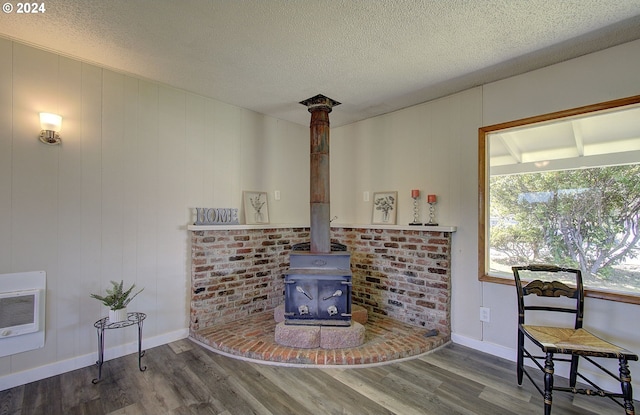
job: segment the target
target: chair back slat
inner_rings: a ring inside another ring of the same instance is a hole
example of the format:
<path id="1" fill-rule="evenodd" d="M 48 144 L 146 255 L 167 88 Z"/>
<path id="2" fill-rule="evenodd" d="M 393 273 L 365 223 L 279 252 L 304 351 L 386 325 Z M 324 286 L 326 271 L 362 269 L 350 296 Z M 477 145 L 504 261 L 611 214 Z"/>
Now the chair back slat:
<path id="1" fill-rule="evenodd" d="M 527 284 L 523 289 L 523 295 L 528 295 L 533 294 L 546 297 L 558 297 L 563 296 L 574 299 L 578 297 L 578 292 L 577 288 L 572 288 L 559 281 L 552 281 L 548 282 L 539 280 L 534 280 Z"/>
<path id="2" fill-rule="evenodd" d="M 571 313 L 575 314 L 577 311 L 573 308 L 560 307 L 542 306 L 525 306 L 525 310 L 538 311 L 545 311 L 558 312 Z"/>

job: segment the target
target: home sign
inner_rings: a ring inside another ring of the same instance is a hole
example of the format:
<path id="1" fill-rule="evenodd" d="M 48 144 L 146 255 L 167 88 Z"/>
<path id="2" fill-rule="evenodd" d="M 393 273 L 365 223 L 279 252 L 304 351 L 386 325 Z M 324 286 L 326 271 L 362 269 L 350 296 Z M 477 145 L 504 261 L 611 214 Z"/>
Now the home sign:
<path id="1" fill-rule="evenodd" d="M 196 208 L 196 220 L 194 225 L 218 225 L 225 224 L 230 225 L 239 224 L 238 215 L 238 208 Z"/>

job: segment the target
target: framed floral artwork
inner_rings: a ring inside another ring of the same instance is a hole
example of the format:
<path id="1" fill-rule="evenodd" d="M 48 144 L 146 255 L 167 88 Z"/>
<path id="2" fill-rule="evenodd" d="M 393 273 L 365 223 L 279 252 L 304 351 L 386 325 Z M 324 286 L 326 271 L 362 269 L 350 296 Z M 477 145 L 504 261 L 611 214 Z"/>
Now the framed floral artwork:
<path id="1" fill-rule="evenodd" d="M 388 191 L 386 192 L 373 192 L 373 199 L 372 224 L 377 224 L 396 225 L 397 200 L 397 191 Z"/>
<path id="2" fill-rule="evenodd" d="M 267 196 L 267 192 L 247 191 L 243 191 L 243 199 L 245 215 L 245 224 L 269 224 L 269 217 Z"/>

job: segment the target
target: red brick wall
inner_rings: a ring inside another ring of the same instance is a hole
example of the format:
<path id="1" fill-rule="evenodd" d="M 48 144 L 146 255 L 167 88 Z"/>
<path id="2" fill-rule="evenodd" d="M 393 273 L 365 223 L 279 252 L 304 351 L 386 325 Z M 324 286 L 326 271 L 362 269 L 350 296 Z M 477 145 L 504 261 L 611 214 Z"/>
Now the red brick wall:
<path id="1" fill-rule="evenodd" d="M 387 316 L 406 323 L 438 329 L 442 333 L 450 334 L 450 256 L 451 234 L 447 232 L 437 232 L 422 230 L 402 230 L 347 228 L 332 228 L 332 240 L 346 245 L 351 253 L 351 264 L 353 275 L 353 303 L 366 307 L 370 314 Z M 192 289 L 190 330 L 194 331 L 220 323 L 232 321 L 250 314 L 269 310 L 284 302 L 283 272 L 290 266 L 288 256 L 292 245 L 309 240 L 309 228 L 277 228 L 241 230 L 192 230 Z"/>
<path id="2" fill-rule="evenodd" d="M 409 324 L 438 329 L 442 333 L 450 334 L 450 298 L 451 294 L 450 271 L 450 257 L 451 233 L 426 231 L 367 229 L 334 229 L 333 236 L 338 240 L 343 239 L 350 248 L 353 277 L 353 303 L 364 306 L 371 314 L 384 315 Z"/>

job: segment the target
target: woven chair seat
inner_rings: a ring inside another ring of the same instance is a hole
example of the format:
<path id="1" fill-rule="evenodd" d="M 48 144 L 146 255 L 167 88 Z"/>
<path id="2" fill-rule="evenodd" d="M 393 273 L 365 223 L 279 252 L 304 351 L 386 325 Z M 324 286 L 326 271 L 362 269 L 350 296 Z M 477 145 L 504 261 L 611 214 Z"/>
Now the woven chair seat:
<path id="1" fill-rule="evenodd" d="M 528 325 L 522 325 L 522 328 L 527 336 L 546 352 L 569 354 L 575 354 L 590 356 L 613 358 L 617 358 L 624 356 L 630 360 L 636 360 L 637 356 L 632 352 L 604 340 L 584 329 L 576 329 L 544 326 Z"/>

